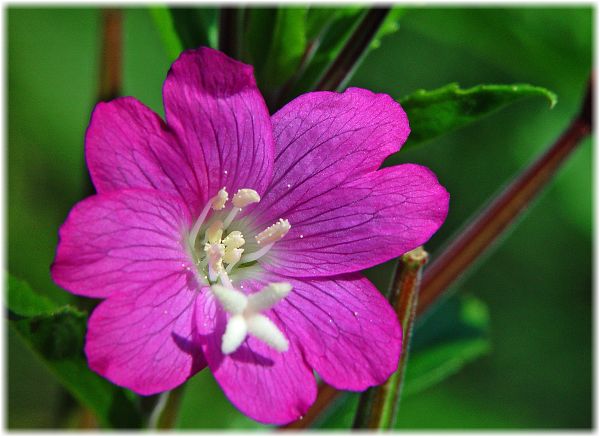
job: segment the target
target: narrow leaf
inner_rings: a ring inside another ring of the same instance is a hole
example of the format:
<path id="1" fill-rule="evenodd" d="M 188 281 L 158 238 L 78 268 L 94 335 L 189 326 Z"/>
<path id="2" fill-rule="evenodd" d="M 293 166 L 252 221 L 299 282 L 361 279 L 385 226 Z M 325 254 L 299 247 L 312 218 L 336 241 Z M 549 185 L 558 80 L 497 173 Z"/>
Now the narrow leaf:
<path id="1" fill-rule="evenodd" d="M 183 50 L 183 45 L 175 29 L 172 15 L 169 9 L 164 6 L 153 6 L 148 9 L 159 32 L 170 61 L 174 61 Z"/>
<path id="2" fill-rule="evenodd" d="M 432 91 L 420 90 L 401 99 L 400 102 L 407 113 L 411 128 L 411 133 L 405 147 L 410 147 L 427 141 L 479 119 L 509 104 L 529 96 L 539 96 L 547 98 L 552 108 L 555 104 L 557 99 L 555 94 L 544 88 L 525 84 L 505 85 L 481 85 L 466 89 L 460 89 L 459 84 L 453 83 Z"/>
<path id="3" fill-rule="evenodd" d="M 219 10 L 216 8 L 192 8 L 172 7 L 168 9 L 171 14 L 173 26 L 178 36 L 184 50 L 204 46 L 217 48 L 218 42 L 218 22 Z"/>
<path id="4" fill-rule="evenodd" d="M 306 47 L 306 21 L 307 9 L 296 7 L 280 7 L 277 11 L 273 35 L 267 60 L 263 77 L 263 81 L 265 85 L 265 89 L 272 89 L 282 84 L 291 77 L 298 67 L 301 59 Z"/>
<path id="5" fill-rule="evenodd" d="M 284 103 L 301 94 L 313 90 L 319 81 L 334 61 L 366 13 L 366 8 L 355 6 L 332 10 L 328 8 L 310 8 L 307 18 L 307 40 L 314 52 L 303 69 L 302 73 L 291 87 L 289 92 L 285 95 L 280 103 Z"/>
<path id="6" fill-rule="evenodd" d="M 141 425 L 141 417 L 131 393 L 113 385 L 89 369 L 83 352 L 84 341 L 87 319 L 86 314 L 70 306 L 58 307 L 44 298 L 38 295 L 24 282 L 8 275 L 8 309 L 11 314 L 10 327 L 18 332 L 27 344 L 48 367 L 65 387 L 84 405 L 94 412 L 100 424 L 108 428 L 135 428 Z"/>

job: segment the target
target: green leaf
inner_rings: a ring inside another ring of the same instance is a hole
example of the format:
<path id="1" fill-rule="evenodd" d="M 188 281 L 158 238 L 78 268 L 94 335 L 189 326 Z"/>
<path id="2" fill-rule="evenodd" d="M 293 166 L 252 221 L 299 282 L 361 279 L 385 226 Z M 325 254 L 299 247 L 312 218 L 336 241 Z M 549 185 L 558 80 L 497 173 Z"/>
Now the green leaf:
<path id="1" fill-rule="evenodd" d="M 89 369 L 83 351 L 87 319 L 86 314 L 68 305 L 59 307 L 37 294 L 24 282 L 8 275 L 8 308 L 10 316 L 10 327 L 16 330 L 27 344 L 49 368 L 63 385 L 84 405 L 94 412 L 101 426 L 113 428 L 133 428 L 141 426 L 141 416 L 135 402 L 135 395 L 112 384 Z"/>
<path id="2" fill-rule="evenodd" d="M 151 15 L 163 41 L 166 51 L 170 61 L 175 60 L 183 50 L 183 45 L 175 29 L 172 15 L 168 8 L 164 6 L 153 6 L 148 9 Z"/>
<path id="3" fill-rule="evenodd" d="M 452 83 L 441 88 L 432 91 L 420 90 L 401 99 L 400 102 L 407 113 L 411 128 L 411 133 L 405 147 L 410 147 L 427 141 L 479 119 L 511 103 L 530 96 L 540 96 L 548 99 L 552 108 L 556 103 L 557 99 L 554 93 L 544 88 L 525 84 L 503 85 L 480 85 L 465 90 L 460 88 L 458 84 Z"/>
<path id="4" fill-rule="evenodd" d="M 399 23 L 400 19 L 404 14 L 406 12 L 406 8 L 398 6 L 394 6 L 390 11 L 377 32 L 375 36 L 371 42 L 370 49 L 374 49 L 378 48 L 381 44 L 381 40 L 385 37 L 399 30 Z"/>
<path id="5" fill-rule="evenodd" d="M 57 306 L 45 297 L 34 292 L 25 281 L 20 280 L 8 274 L 8 308 L 13 315 L 24 317 L 32 317 L 55 310 Z"/>
<path id="6" fill-rule="evenodd" d="M 179 38 L 183 49 L 190 49 L 205 46 L 217 48 L 218 44 L 218 22 L 219 12 L 218 8 L 192 8 L 170 7 L 168 9 L 172 17 L 172 21 L 174 29 Z"/>
<path id="7" fill-rule="evenodd" d="M 307 9 L 295 7 L 282 7 L 277 9 L 275 20 L 273 33 L 264 71 L 261 74 L 265 88 L 270 90 L 281 85 L 290 78 L 298 68 L 301 60 L 306 48 L 306 23 Z"/>
<path id="8" fill-rule="evenodd" d="M 307 17 L 307 43 L 313 47 L 313 53 L 306 65 L 302 66 L 300 77 L 296 80 L 291 92 L 286 96 L 285 101 L 290 100 L 300 94 L 311 91 L 342 49 L 349 38 L 366 13 L 366 8 L 358 6 L 350 6 L 339 9 L 323 8 L 310 8 Z"/>

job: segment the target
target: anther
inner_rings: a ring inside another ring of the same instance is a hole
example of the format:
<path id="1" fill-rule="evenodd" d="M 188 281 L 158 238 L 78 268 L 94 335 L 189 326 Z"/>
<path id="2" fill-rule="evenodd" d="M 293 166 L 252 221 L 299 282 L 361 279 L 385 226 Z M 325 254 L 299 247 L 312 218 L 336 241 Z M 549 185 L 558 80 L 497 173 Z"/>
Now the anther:
<path id="1" fill-rule="evenodd" d="M 217 220 L 212 223 L 211 224 L 206 231 L 206 238 L 209 243 L 220 243 L 222 238 L 223 230 L 223 223 Z"/>
<path id="2" fill-rule="evenodd" d="M 236 249 L 244 245 L 245 243 L 245 239 L 243 238 L 243 234 L 239 231 L 232 231 L 223 240 L 223 244 L 228 248 L 232 248 Z"/>
<path id="3" fill-rule="evenodd" d="M 224 263 L 231 264 L 236 264 L 240 259 L 244 250 L 245 249 L 237 248 L 232 248 L 226 247 L 226 249 L 222 259 Z"/>
<path id="4" fill-rule="evenodd" d="M 290 230 L 291 226 L 288 220 L 279 219 L 279 221 L 269 227 L 254 237 L 256 241 L 259 246 L 265 246 L 276 242 L 285 236 L 289 230 Z"/>
<path id="5" fill-rule="evenodd" d="M 234 196 L 232 200 L 233 205 L 238 208 L 243 208 L 250 204 L 257 203 L 260 201 L 260 196 L 255 190 L 251 189 L 243 188 L 245 189 L 239 189 Z"/>
<path id="6" fill-rule="evenodd" d="M 223 209 L 229 197 L 225 187 L 223 187 L 212 200 L 212 209 L 215 210 L 219 210 Z"/>

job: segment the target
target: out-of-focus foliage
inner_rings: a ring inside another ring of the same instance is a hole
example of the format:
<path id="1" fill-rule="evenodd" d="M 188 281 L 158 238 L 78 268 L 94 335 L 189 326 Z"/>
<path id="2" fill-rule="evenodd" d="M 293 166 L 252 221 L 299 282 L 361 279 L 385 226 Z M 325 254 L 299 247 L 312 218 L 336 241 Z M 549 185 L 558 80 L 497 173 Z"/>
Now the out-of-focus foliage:
<path id="1" fill-rule="evenodd" d="M 483 302 L 473 301 L 457 313 L 456 299 L 451 299 L 417 327 L 398 428 L 510 428 L 591 427 L 591 140 L 578 150 L 546 193 L 499 249 L 457 288 L 474 291 Z M 418 89 L 435 89 L 456 81 L 468 87 L 483 83 L 532 83 L 557 92 L 560 103 L 550 112 L 535 99 L 520 101 L 477 123 L 432 140 L 427 146 L 402 151 L 387 162 L 418 162 L 433 169 L 451 194 L 450 214 L 444 227 L 427 245 L 434 257 L 441 244 L 501 185 L 555 139 L 577 111 L 591 65 L 592 8 L 405 8 L 393 10 L 372 43 L 372 49 L 350 84 L 390 94 L 398 100 Z M 19 298 L 9 297 L 8 304 L 21 319 L 14 325 L 39 351 L 55 342 L 51 334 L 69 325 L 79 347 L 82 341 L 82 312 L 71 310 L 49 312 L 51 306 L 80 302 L 51 283 L 48 271 L 57 241 L 57 230 L 72 205 L 84 196 L 88 181 L 83 156 L 83 136 L 96 95 L 100 12 L 96 9 L 9 9 L 8 18 L 8 225 L 8 268 L 48 299 L 39 302 L 28 294 L 28 286 L 10 279 L 9 288 L 19 290 Z M 360 5 L 348 8 L 298 7 L 290 11 L 244 9 L 246 18 L 256 14 L 272 21 L 265 32 L 246 33 L 248 47 L 259 47 L 267 34 L 269 47 L 296 47 L 288 52 L 254 50 L 254 56 L 276 56 L 255 60 L 262 87 L 275 80 L 278 94 L 292 97 L 311 88 L 323 74 L 365 13 Z M 125 12 L 124 94 L 136 96 L 161 114 L 161 83 L 178 48 L 218 44 L 218 9 L 155 8 L 151 11 L 136 8 Z M 126 404 L 130 393 L 115 387 L 83 367 L 83 354 L 74 368 L 46 359 L 55 374 L 48 373 L 11 327 L 9 339 L 8 427 L 29 428 L 75 425 L 82 418 L 74 400 L 58 388 L 58 380 L 81 372 L 83 379 L 95 377 L 90 386 L 71 387 L 79 401 L 96 410 L 103 424 L 114 424 L 108 392 L 98 392 L 95 406 L 85 397 L 102 385 L 123 393 Z M 207 370 L 186 384 L 178 428 L 262 428 L 231 407 Z M 462 326 L 453 315 L 465 313 L 474 320 L 491 324 L 473 337 L 436 337 Z M 356 404 L 337 407 L 341 421 L 331 416 L 330 427 L 351 421 Z M 383 290 L 390 273 L 384 269 L 370 271 L 370 277 Z M 42 342 L 31 329 L 31 318 L 41 318 Z M 54 325 L 56 315 L 70 320 L 69 324 Z M 417 124 L 406 101 L 414 132 Z M 293 21 L 305 15 L 306 23 Z M 470 361 L 488 350 L 484 358 Z"/>
<path id="2" fill-rule="evenodd" d="M 57 306 L 43 296 L 38 295 L 24 282 L 8 275 L 8 309 L 10 313 L 10 327 L 18 332 L 29 346 L 37 353 L 66 388 L 84 405 L 92 411 L 102 426 L 112 428 L 133 428 L 141 426 L 141 416 L 132 397 L 124 390 L 112 384 L 89 369 L 83 351 L 85 331 L 87 319 L 86 314 L 70 306 Z"/>

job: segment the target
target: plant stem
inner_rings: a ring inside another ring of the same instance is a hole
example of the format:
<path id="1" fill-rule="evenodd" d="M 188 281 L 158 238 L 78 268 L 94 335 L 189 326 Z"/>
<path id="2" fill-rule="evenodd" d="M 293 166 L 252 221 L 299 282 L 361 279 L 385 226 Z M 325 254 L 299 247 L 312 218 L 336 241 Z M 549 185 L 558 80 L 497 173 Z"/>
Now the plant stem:
<path id="1" fill-rule="evenodd" d="M 150 429 L 171 429 L 174 427 L 181 402 L 183 392 L 185 388 L 185 384 L 184 384 L 172 390 L 161 394 L 148 421 Z"/>
<path id="2" fill-rule="evenodd" d="M 365 16 L 336 58 L 317 85 L 315 90 L 336 90 L 344 85 L 360 62 L 366 52 L 371 41 L 377 32 L 390 10 L 390 6 L 379 8 L 372 8 Z"/>
<path id="3" fill-rule="evenodd" d="M 235 7 L 223 7 L 220 12 L 219 33 L 219 49 L 232 58 L 239 59 L 240 55 L 240 36 L 241 13 L 239 8 Z"/>
<path id="4" fill-rule="evenodd" d="M 357 429 L 378 429 L 383 430 L 391 428 L 395 419 L 396 413 L 399 403 L 408 357 L 413 325 L 415 320 L 422 270 L 428 259 L 428 253 L 420 247 L 407 253 L 401 257 L 396 271 L 391 294 L 389 300 L 395 310 L 402 327 L 403 336 L 402 349 L 397 371 L 393 373 L 385 383 L 379 386 L 370 388 L 362 394 L 360 400 L 353 427 Z"/>
<path id="5" fill-rule="evenodd" d="M 102 33 L 101 46 L 101 55 L 99 65 L 99 82 L 98 91 L 96 102 L 112 100 L 121 94 L 122 74 L 122 11 L 118 9 L 102 9 L 102 22 L 101 29 Z M 83 198 L 96 193 L 87 169 L 83 175 Z M 87 299 L 82 298 L 77 300 L 85 307 L 89 307 L 90 304 Z M 84 164 L 83 169 L 87 168 Z"/>
<path id="6" fill-rule="evenodd" d="M 324 383 L 320 383 L 318 389 L 317 397 L 315 402 L 308 411 L 301 419 L 286 425 L 281 426 L 282 429 L 304 429 L 310 427 L 319 416 L 321 412 L 330 406 L 333 402 L 342 392 Z"/>
<path id="7" fill-rule="evenodd" d="M 98 97 L 97 101 L 104 101 L 113 99 L 117 97 L 121 94 L 122 73 L 122 11 L 117 9 L 104 9 L 102 12 L 102 47 L 100 65 L 100 83 Z"/>
<path id="8" fill-rule="evenodd" d="M 417 311 L 419 315 L 431 307 L 450 286 L 466 272 L 469 268 L 508 228 L 548 183 L 576 146 L 592 131 L 592 88 L 591 83 L 581 112 L 551 148 L 527 168 L 466 227 L 425 271 L 423 279 L 421 297 Z"/>
<path id="9" fill-rule="evenodd" d="M 420 300 L 417 306 L 417 317 L 426 312 L 439 298 L 450 285 L 471 267 L 476 258 L 473 254 L 481 255 L 507 228 L 535 196 L 550 180 L 575 147 L 592 132 L 594 83 L 593 77 L 589 84 L 581 112 L 557 141 L 544 155 L 528 168 L 495 200 L 483 212 L 479 218 L 454 240 L 424 272 L 421 287 Z M 289 424 L 285 428 L 306 428 L 342 393 L 324 383 L 320 385 L 318 399 L 302 420 Z M 460 247 L 471 250 L 469 256 L 463 257 L 459 251 Z M 498 204 L 503 204 L 506 211 L 498 209 Z M 485 238 L 481 238 L 475 230 L 485 234 Z M 444 280 L 438 280 L 436 275 L 444 275 Z M 321 393 L 327 396 L 320 400 Z M 454 252 L 454 257 L 447 255 Z M 491 211 L 498 215 L 495 218 Z"/>

